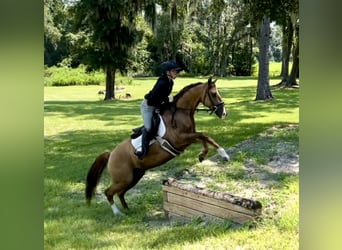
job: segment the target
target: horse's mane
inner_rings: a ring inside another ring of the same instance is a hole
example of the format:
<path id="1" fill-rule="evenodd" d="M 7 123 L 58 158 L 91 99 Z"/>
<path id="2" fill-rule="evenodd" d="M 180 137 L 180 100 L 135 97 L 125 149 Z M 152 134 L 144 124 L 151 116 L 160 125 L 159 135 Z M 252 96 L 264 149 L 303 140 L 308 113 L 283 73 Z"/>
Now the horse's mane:
<path id="1" fill-rule="evenodd" d="M 167 102 L 162 104 L 160 111 L 160 113 L 164 113 L 165 110 L 169 110 L 171 109 L 173 113 L 176 111 L 176 104 L 179 99 L 190 89 L 198 85 L 203 84 L 202 82 L 197 82 L 199 83 L 194 83 L 186 86 L 177 93 L 174 97 L 172 102 Z"/>
<path id="2" fill-rule="evenodd" d="M 186 92 L 190 89 L 200 84 L 202 84 L 202 82 L 197 82 L 199 83 L 194 83 L 186 86 L 175 95 L 173 99 L 173 103 L 176 103 L 184 94 Z"/>

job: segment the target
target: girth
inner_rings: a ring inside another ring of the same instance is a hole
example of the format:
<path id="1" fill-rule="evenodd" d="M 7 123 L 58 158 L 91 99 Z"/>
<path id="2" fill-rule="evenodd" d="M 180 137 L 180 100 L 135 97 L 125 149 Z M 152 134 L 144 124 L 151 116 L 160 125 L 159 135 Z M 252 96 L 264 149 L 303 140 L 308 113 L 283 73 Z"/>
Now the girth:
<path id="1" fill-rule="evenodd" d="M 170 142 L 165 139 L 162 138 L 158 136 L 156 139 L 157 139 L 160 144 L 160 145 L 162 148 L 173 156 L 175 157 L 176 156 L 180 155 L 183 151 L 178 150 L 172 146 Z"/>

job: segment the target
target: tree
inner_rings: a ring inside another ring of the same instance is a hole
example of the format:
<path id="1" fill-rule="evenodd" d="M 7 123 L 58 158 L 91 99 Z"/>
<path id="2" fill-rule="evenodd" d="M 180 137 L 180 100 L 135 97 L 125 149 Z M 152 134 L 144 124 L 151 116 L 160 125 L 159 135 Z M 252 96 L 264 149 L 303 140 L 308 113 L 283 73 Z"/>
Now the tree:
<path id="1" fill-rule="evenodd" d="M 185 32 L 191 31 L 191 33 L 197 37 L 191 37 L 190 41 L 193 41 L 192 46 L 182 46 L 190 49 L 196 57 L 192 57 L 191 64 L 193 64 L 188 67 L 202 74 L 214 74 L 220 76 L 225 76 L 232 74 L 250 75 L 252 69 L 251 65 L 253 61 L 251 48 L 252 42 L 251 30 L 248 25 L 248 21 L 244 14 L 245 11 L 241 1 L 212 0 L 210 1 L 200 1 L 189 15 L 188 27 L 183 28 Z M 198 69 L 190 66 L 200 65 L 202 66 Z M 187 33 L 182 36 L 189 38 Z"/>
<path id="2" fill-rule="evenodd" d="M 257 89 L 256 100 L 264 100 L 273 99 L 269 83 L 269 56 L 270 32 L 270 18 L 266 16 L 264 16 L 262 22 L 260 31 L 259 54 L 259 67 L 258 78 Z"/>
<path id="3" fill-rule="evenodd" d="M 127 67 L 127 74 L 131 76 L 135 76 L 150 75 L 152 72 L 152 68 L 153 62 L 151 58 L 151 54 L 148 50 L 148 42 L 152 39 L 153 35 L 153 31 L 151 29 L 150 25 L 146 22 L 142 16 L 137 16 L 138 20 L 137 25 L 137 30 L 144 30 L 143 39 L 133 48 L 129 58 L 129 63 Z"/>
<path id="4" fill-rule="evenodd" d="M 273 99 L 273 95 L 272 95 L 269 82 L 269 58 L 270 32 L 270 21 L 277 9 L 277 3 L 272 0 L 245 0 L 246 5 L 251 23 L 260 29 L 259 36 L 259 57 L 258 55 L 259 67 L 256 100 L 266 100 Z"/>
<path id="5" fill-rule="evenodd" d="M 248 9 L 251 21 L 257 24 L 261 23 L 259 51 L 259 71 L 257 91 L 256 100 L 265 100 L 273 98 L 269 85 L 268 68 L 268 63 L 263 60 L 268 60 L 268 56 L 264 50 L 266 46 L 269 46 L 269 27 L 267 28 L 265 27 L 269 25 L 270 21 L 276 21 L 286 26 L 286 21 L 289 21 L 288 16 L 293 16 L 293 14 L 298 17 L 298 0 L 281 0 L 277 1 L 273 0 L 245 0 L 245 3 Z M 283 74 L 287 74 L 286 64 L 283 70 Z M 286 42 L 284 40 L 283 44 L 284 46 Z M 296 72 L 294 69 L 294 73 Z"/>
<path id="6" fill-rule="evenodd" d="M 289 87 L 298 86 L 296 79 L 298 75 L 299 71 L 299 0 L 287 0 L 289 1 L 288 8 L 288 15 L 290 16 L 291 24 L 292 22 L 295 37 L 294 40 L 295 40 L 293 52 L 293 62 L 292 66 L 291 73 L 286 83 L 285 87 Z"/>
<path id="7" fill-rule="evenodd" d="M 67 56 L 68 52 L 66 49 L 65 43 L 64 36 L 66 32 L 66 27 L 68 20 L 66 9 L 64 4 L 62 0 L 44 0 L 44 65 L 51 66 L 56 64 L 62 60 Z"/>
<path id="8" fill-rule="evenodd" d="M 187 19 L 193 4 L 197 5 L 198 1 L 194 1 L 174 0 L 167 1 L 159 0 L 160 10 L 157 15 L 158 21 L 155 28 L 154 32 L 154 36 L 150 43 L 149 50 L 153 59 L 155 63 L 154 68 L 154 74 L 160 74 L 158 67 L 155 65 L 159 65 L 161 61 L 172 59 L 182 66 L 182 68 L 185 68 L 182 61 L 184 54 L 182 53 L 183 37 L 182 37 L 184 29 L 187 24 Z"/>
<path id="9" fill-rule="evenodd" d="M 285 22 L 282 26 L 282 31 L 283 35 L 282 42 L 282 59 L 281 78 L 282 76 L 281 82 L 276 86 L 281 86 L 285 84 L 288 80 L 289 74 L 289 66 L 291 51 L 293 39 L 293 26 L 290 17 L 287 17 Z"/>
<path id="10" fill-rule="evenodd" d="M 296 79 L 299 69 L 299 56 L 298 58 L 299 50 L 299 0 L 280 0 L 280 7 L 278 11 L 276 21 L 283 26 L 282 31 L 283 29 L 282 54 L 282 69 L 281 73 L 282 79 L 280 83 L 275 86 L 279 87 L 283 86 L 288 87 L 298 86 Z M 289 64 L 291 53 L 292 53 L 293 62 L 291 71 L 291 75 L 289 77 Z"/>
<path id="11" fill-rule="evenodd" d="M 299 69 L 299 24 L 296 20 L 295 25 L 295 41 L 293 53 L 293 62 L 291 72 L 287 82 L 286 83 L 285 87 L 289 87 L 298 86 L 297 82 L 296 80 Z M 296 19 L 296 16 L 295 18 Z"/>
<path id="12" fill-rule="evenodd" d="M 117 70 L 124 72 L 129 61 L 130 53 L 132 49 L 142 38 L 143 31 L 136 28 L 137 16 L 144 11 L 144 15 L 153 23 L 155 12 L 155 4 L 153 0 L 148 1 L 140 0 L 135 1 L 125 0 L 81 0 L 76 3 L 74 10 L 75 12 L 75 23 L 78 28 L 87 34 L 89 38 L 85 47 L 82 60 L 88 67 L 88 71 L 100 69 L 104 69 L 106 76 L 106 89 L 105 100 L 115 99 L 115 75 Z"/>

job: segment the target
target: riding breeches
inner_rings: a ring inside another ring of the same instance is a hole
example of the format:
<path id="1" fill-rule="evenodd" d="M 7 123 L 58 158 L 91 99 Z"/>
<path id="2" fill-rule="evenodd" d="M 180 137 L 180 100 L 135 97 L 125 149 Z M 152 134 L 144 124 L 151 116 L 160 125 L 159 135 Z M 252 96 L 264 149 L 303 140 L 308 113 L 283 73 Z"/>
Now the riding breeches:
<path id="1" fill-rule="evenodd" d="M 152 128 L 152 119 L 154 111 L 157 109 L 156 107 L 148 105 L 146 99 L 144 99 L 141 104 L 141 112 L 144 124 L 144 126 L 147 132 L 150 132 Z"/>

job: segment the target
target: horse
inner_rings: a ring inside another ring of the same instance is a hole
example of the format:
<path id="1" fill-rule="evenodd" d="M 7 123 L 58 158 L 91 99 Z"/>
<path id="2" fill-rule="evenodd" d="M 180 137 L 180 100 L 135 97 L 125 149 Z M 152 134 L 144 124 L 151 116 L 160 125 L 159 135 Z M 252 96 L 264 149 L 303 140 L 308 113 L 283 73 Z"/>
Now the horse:
<path id="1" fill-rule="evenodd" d="M 87 175 L 85 192 L 87 204 L 90 205 L 91 200 L 94 195 L 96 187 L 106 165 L 111 179 L 111 184 L 104 192 L 115 216 L 123 214 L 116 205 L 114 201 L 114 195 L 118 196 L 124 209 L 129 209 L 124 197 L 126 192 L 137 184 L 144 175 L 146 170 L 162 165 L 177 156 L 177 152 L 181 153 L 190 145 L 196 142 L 202 143 L 202 150 L 198 157 L 200 162 L 204 160 L 209 151 L 208 144 L 212 145 L 223 159 L 229 161 L 229 156 L 221 146 L 210 137 L 200 132 L 196 132 L 194 115 L 200 102 L 201 103 L 223 120 L 227 115 L 224 103 L 216 87 L 215 81 L 210 77 L 207 82 L 202 82 L 194 83 L 184 87 L 179 93 L 175 95 L 170 105 L 160 111 L 161 118 L 165 124 L 166 131 L 163 137 L 163 143 L 156 141 L 150 145 L 148 153 L 141 161 L 134 153 L 134 149 L 131 138 L 127 138 L 119 144 L 111 151 L 107 151 L 99 155 L 92 164 Z M 161 147 L 165 141 L 169 148 Z"/>

